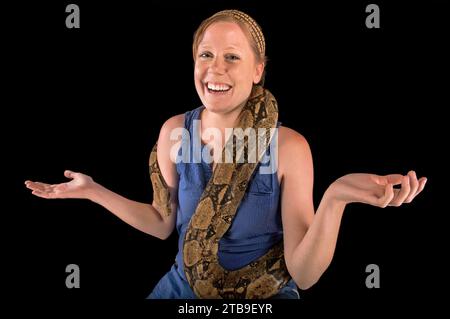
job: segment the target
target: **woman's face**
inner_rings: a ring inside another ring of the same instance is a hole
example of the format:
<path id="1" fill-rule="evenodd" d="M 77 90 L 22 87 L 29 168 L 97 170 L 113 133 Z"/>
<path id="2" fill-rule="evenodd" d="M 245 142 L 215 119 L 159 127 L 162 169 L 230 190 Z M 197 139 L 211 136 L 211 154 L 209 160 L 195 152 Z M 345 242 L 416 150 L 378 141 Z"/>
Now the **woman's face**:
<path id="1" fill-rule="evenodd" d="M 231 22 L 215 22 L 207 28 L 197 50 L 195 65 L 194 77 L 196 89 L 203 104 L 210 111 L 218 113 L 226 113 L 234 109 L 248 99 L 252 88 L 253 83 L 258 83 L 261 78 L 264 67 L 264 63 L 257 63 L 248 39 L 238 24 Z"/>

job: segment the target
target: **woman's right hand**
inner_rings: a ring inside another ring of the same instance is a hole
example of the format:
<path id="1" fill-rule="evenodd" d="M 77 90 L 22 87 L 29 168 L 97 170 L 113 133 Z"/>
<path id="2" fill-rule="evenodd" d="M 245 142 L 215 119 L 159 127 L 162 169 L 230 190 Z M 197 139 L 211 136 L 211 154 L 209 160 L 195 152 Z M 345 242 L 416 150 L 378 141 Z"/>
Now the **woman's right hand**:
<path id="1" fill-rule="evenodd" d="M 87 175 L 81 173 L 73 172 L 67 169 L 64 173 L 65 177 L 69 178 L 72 180 L 66 183 L 54 184 L 49 184 L 38 182 L 28 181 L 30 180 L 25 181 L 26 187 L 32 190 L 32 194 L 39 197 L 49 199 L 55 199 L 72 198 L 87 199 L 90 190 L 94 185 L 95 183 L 91 177 Z"/>

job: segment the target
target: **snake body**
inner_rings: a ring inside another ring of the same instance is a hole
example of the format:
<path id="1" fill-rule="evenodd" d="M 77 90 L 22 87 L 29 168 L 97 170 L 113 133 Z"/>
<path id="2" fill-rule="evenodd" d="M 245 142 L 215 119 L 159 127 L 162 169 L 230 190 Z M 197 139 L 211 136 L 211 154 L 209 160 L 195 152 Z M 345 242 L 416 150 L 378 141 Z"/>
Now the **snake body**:
<path id="1" fill-rule="evenodd" d="M 189 223 L 184 240 L 183 253 L 184 269 L 186 277 L 195 294 L 200 298 L 235 298 L 255 299 L 268 298 L 276 294 L 290 279 L 284 257 L 283 242 L 276 243 L 266 254 L 243 268 L 233 271 L 224 269 L 219 263 L 218 257 L 219 241 L 225 235 L 231 224 L 254 171 L 266 150 L 258 150 L 258 161 L 254 162 L 244 161 L 234 161 L 230 163 L 221 162 L 217 163 L 212 175 L 200 199 L 197 207 Z M 244 128 L 265 129 L 269 133 L 271 128 L 275 128 L 278 120 L 278 108 L 276 100 L 270 92 L 260 86 L 254 86 L 251 95 L 239 115 L 237 127 Z M 150 159 L 150 170 L 155 202 L 163 214 L 167 215 L 171 214 L 169 201 L 170 193 L 159 168 L 156 155 L 157 145 L 152 148 Z M 256 147 L 246 139 L 241 147 L 244 155 L 254 151 Z M 268 133 L 270 140 L 274 134 Z M 225 147 L 222 156 L 225 158 Z"/>

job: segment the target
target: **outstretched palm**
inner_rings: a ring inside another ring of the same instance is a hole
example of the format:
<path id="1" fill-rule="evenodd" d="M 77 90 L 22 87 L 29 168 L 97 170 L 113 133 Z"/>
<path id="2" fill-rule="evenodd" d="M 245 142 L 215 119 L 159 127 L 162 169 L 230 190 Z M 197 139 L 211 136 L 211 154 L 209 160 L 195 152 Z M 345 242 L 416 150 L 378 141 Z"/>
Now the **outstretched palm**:
<path id="1" fill-rule="evenodd" d="M 69 178 L 72 180 L 66 183 L 54 184 L 50 184 L 38 182 L 26 181 L 25 184 L 27 188 L 31 189 L 33 194 L 39 197 L 50 199 L 63 198 L 86 198 L 86 190 L 94 183 L 91 177 L 87 175 L 66 170 L 64 173 L 65 177 Z"/>
<path id="2" fill-rule="evenodd" d="M 424 177 L 418 179 L 414 171 L 411 171 L 405 176 L 398 174 L 394 174 L 382 176 L 373 174 L 367 174 L 359 173 L 346 175 L 340 178 L 333 183 L 333 190 L 336 198 L 346 203 L 359 202 L 381 207 L 392 206 L 399 206 L 404 203 L 410 203 L 423 189 L 427 179 Z M 394 188 L 395 185 L 401 185 L 401 188 Z"/>

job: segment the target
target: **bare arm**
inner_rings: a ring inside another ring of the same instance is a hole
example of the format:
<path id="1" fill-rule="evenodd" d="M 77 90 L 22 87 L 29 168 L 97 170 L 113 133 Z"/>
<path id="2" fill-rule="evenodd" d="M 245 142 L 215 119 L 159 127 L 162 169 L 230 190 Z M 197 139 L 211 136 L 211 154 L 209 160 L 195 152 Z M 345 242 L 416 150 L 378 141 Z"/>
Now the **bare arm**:
<path id="1" fill-rule="evenodd" d="M 346 205 L 353 202 L 359 202 L 381 207 L 392 206 L 399 206 L 404 203 L 408 203 L 424 189 L 426 178 L 417 179 L 415 172 L 411 171 L 405 176 L 397 174 L 382 176 L 371 174 L 351 174 L 343 176 L 331 184 L 324 194 L 315 215 L 312 198 L 313 180 L 312 156 L 307 142 L 299 133 L 283 127 L 280 131 L 280 168 L 282 176 L 282 213 L 286 264 L 292 277 L 300 288 L 307 289 L 316 283 L 331 263 L 335 249 L 342 217 Z M 401 189 L 394 189 L 393 185 L 401 184 Z"/>
<path id="2" fill-rule="evenodd" d="M 64 175 L 68 178 L 72 179 L 70 182 L 52 185 L 38 182 L 25 181 L 26 186 L 34 192 L 31 193 L 39 197 L 50 199 L 63 198 L 73 198 L 88 199 L 104 207 L 125 222 L 139 230 L 161 239 L 165 239 L 170 236 L 174 228 L 176 215 L 177 205 L 178 176 L 175 164 L 170 157 L 170 152 L 171 148 L 177 141 L 170 141 L 170 132 L 177 127 L 183 127 L 184 115 L 177 115 L 165 122 L 161 129 L 158 141 L 158 162 L 163 176 L 170 190 L 171 206 L 172 214 L 166 217 L 161 213 L 156 205 L 152 204 L 137 202 L 126 198 L 108 189 L 97 183 L 90 177 L 84 174 L 69 171 L 65 171 Z"/>
<path id="3" fill-rule="evenodd" d="M 153 205 L 139 202 L 128 199 L 108 189 L 99 184 L 95 183 L 92 187 L 88 199 L 102 206 L 128 224 L 139 230 L 158 238 L 165 239 L 169 237 L 174 228 L 175 223 L 174 216 L 163 217 Z"/>

